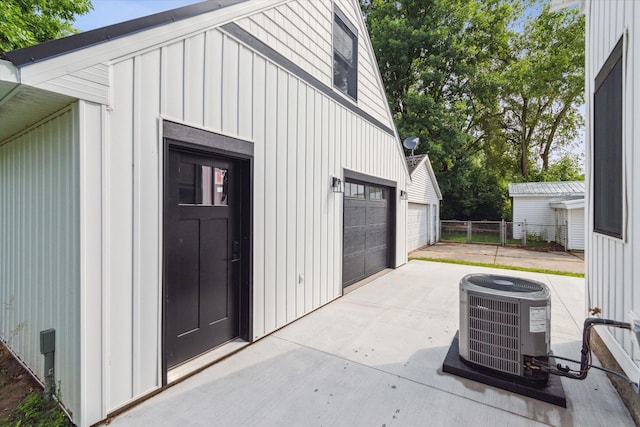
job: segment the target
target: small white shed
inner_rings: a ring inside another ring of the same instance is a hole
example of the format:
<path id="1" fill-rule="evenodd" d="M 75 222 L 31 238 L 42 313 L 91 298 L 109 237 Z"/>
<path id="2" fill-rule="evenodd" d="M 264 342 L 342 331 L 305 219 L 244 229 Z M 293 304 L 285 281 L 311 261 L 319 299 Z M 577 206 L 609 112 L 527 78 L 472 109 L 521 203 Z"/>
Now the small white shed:
<path id="1" fill-rule="evenodd" d="M 556 225 L 556 241 L 568 250 L 584 250 L 585 233 L 584 216 L 584 199 L 576 199 L 559 202 L 554 202 L 550 204 L 551 208 L 555 211 Z"/>
<path id="2" fill-rule="evenodd" d="M 431 245 L 439 241 L 439 212 L 442 195 L 429 158 L 427 154 L 411 156 L 406 158 L 411 180 L 408 186 L 407 233 L 407 250 L 411 251 L 427 245 Z"/>
<path id="3" fill-rule="evenodd" d="M 513 199 L 512 208 L 513 212 L 512 219 L 514 224 L 513 231 L 513 239 L 522 239 L 523 227 L 529 235 L 533 235 L 544 241 L 557 241 L 563 238 L 564 225 L 558 223 L 555 210 L 551 205 L 555 203 L 584 198 L 585 190 L 584 181 L 570 181 L 566 182 L 538 182 L 512 183 L 508 185 L 509 195 Z M 580 233 L 578 228 L 570 233 Z M 578 221 L 572 223 L 577 227 Z M 584 228 L 581 233 L 584 234 Z"/>
<path id="4" fill-rule="evenodd" d="M 38 348 L 40 330 L 56 329 L 56 381 L 60 381 L 62 400 L 79 426 L 87 426 L 295 320 L 342 295 L 343 287 L 381 270 L 406 263 L 406 201 L 399 197 L 409 180 L 403 149 L 397 135 L 358 0 L 212 0 L 7 53 L 0 61 L 0 297 L 0 336 L 41 379 L 44 365 Z"/>

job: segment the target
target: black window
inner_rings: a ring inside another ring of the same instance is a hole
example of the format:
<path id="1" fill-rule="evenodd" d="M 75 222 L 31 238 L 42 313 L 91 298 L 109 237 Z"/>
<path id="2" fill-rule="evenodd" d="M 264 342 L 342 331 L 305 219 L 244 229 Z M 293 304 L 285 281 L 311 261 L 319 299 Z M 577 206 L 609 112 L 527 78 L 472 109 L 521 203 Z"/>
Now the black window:
<path id="1" fill-rule="evenodd" d="M 347 182 L 343 185 L 345 185 L 344 193 L 346 197 L 365 199 L 365 186 L 361 184 Z"/>
<path id="2" fill-rule="evenodd" d="M 338 8 L 336 12 L 334 23 L 333 40 L 334 62 L 334 86 L 355 100 L 357 97 L 357 32 Z"/>
<path id="3" fill-rule="evenodd" d="M 622 118 L 623 111 L 622 94 L 623 69 L 622 64 L 622 40 L 621 38 L 595 79 L 595 89 L 593 101 L 594 108 L 593 165 L 593 175 L 594 231 L 600 233 L 615 237 L 622 238 L 623 228 L 623 197 Z"/>
<path id="4" fill-rule="evenodd" d="M 386 200 L 384 189 L 379 187 L 370 186 L 369 189 L 369 196 L 370 200 Z"/>

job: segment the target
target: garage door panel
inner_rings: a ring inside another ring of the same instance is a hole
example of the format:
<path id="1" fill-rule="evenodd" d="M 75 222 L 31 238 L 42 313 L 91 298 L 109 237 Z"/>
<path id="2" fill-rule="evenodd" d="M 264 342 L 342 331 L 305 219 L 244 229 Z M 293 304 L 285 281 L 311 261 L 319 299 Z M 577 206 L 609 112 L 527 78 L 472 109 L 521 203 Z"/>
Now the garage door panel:
<path id="1" fill-rule="evenodd" d="M 391 246 L 390 242 L 391 234 L 391 206 L 389 202 L 391 189 L 359 182 L 355 183 L 348 182 L 345 184 L 343 246 L 343 286 L 347 286 L 370 275 L 387 268 L 389 264 Z M 360 188 L 358 192 L 351 191 L 352 188 Z"/>
<path id="2" fill-rule="evenodd" d="M 366 234 L 365 242 L 366 248 L 372 249 L 381 247 L 386 248 L 388 240 L 386 223 L 385 225 L 378 225 L 371 227 L 367 229 Z"/>
<path id="3" fill-rule="evenodd" d="M 378 272 L 388 267 L 387 256 L 387 252 L 386 247 L 377 250 L 371 251 L 366 254 L 365 263 L 365 269 L 364 273 L 365 277 Z"/>
<path id="4" fill-rule="evenodd" d="M 388 221 L 388 204 L 385 203 L 375 202 L 377 206 L 372 206 L 367 208 L 367 215 L 366 222 L 368 225 L 377 224 L 382 224 L 387 225 Z"/>
<path id="5" fill-rule="evenodd" d="M 352 228 L 344 230 L 344 242 L 343 251 L 345 256 L 359 252 L 364 252 L 365 250 L 366 233 L 362 227 L 352 227 Z"/>
<path id="6" fill-rule="evenodd" d="M 352 201 L 354 202 L 347 207 L 345 202 L 344 215 L 344 228 L 366 224 L 367 208 L 363 202 L 359 201 Z"/>
<path id="7" fill-rule="evenodd" d="M 353 283 L 361 278 L 365 277 L 365 254 L 363 250 L 362 252 L 344 257 L 343 264 L 343 283 Z"/>
<path id="8" fill-rule="evenodd" d="M 428 205 L 410 203 L 408 204 L 407 227 L 407 243 L 409 251 L 425 246 L 429 243 L 429 224 Z"/>

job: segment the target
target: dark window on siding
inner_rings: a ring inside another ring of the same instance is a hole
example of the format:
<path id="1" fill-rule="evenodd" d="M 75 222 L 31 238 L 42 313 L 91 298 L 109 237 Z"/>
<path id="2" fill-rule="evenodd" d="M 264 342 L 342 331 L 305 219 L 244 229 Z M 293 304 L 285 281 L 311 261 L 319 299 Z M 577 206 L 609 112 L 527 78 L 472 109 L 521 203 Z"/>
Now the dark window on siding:
<path id="1" fill-rule="evenodd" d="M 622 95 L 622 40 L 621 38 L 595 79 L 595 89 L 593 101 L 594 109 L 593 173 L 594 187 L 594 224 L 592 229 L 596 232 L 622 239 L 623 227 L 623 178 L 622 173 L 623 167 L 622 148 L 623 144 L 622 131 L 622 116 L 623 112 Z"/>
<path id="2" fill-rule="evenodd" d="M 334 61 L 334 86 L 355 100 L 357 97 L 357 32 L 351 26 L 342 14 L 337 9 L 334 21 L 333 41 Z"/>

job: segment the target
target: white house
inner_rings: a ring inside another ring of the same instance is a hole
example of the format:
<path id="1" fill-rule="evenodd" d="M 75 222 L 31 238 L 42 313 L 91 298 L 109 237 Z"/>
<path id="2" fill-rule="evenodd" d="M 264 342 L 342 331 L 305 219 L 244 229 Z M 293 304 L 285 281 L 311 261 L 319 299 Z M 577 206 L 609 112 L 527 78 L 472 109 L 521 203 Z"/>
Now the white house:
<path id="1" fill-rule="evenodd" d="M 440 202 L 442 195 L 430 161 L 427 154 L 411 156 L 406 158 L 411 180 L 408 185 L 407 236 L 407 250 L 411 251 L 427 245 L 436 243 L 439 239 L 439 220 Z"/>
<path id="2" fill-rule="evenodd" d="M 552 206 L 553 204 L 570 200 L 584 199 L 585 190 L 584 181 L 572 181 L 568 182 L 538 182 L 512 183 L 508 185 L 509 195 L 513 199 L 512 208 L 513 212 L 512 219 L 514 224 L 513 231 L 513 239 L 521 239 L 524 227 L 528 234 L 538 236 L 541 240 L 552 241 L 564 241 L 566 238 L 564 221 L 560 222 L 556 212 L 558 206 Z M 579 228 L 579 221 L 577 220 L 571 223 L 577 229 L 568 231 L 569 234 L 579 234 L 583 228 Z"/>
<path id="3" fill-rule="evenodd" d="M 343 287 L 385 268 L 399 266 L 407 261 L 406 230 L 407 201 L 399 199 L 409 180 L 407 167 L 357 0 L 212 0 L 7 53 L 0 62 L 0 300 L 0 337 L 42 379 L 43 361 L 39 351 L 39 331 L 56 329 L 56 381 L 60 381 L 62 400 L 79 426 L 91 425 L 187 374 L 262 337 L 342 295 Z"/>
<path id="4" fill-rule="evenodd" d="M 588 307 L 599 307 L 603 318 L 629 322 L 640 317 L 640 271 L 636 267 L 640 266 L 640 174 L 636 173 L 640 158 L 640 126 L 638 122 L 640 105 L 640 5 L 634 0 L 610 2 L 586 0 L 581 5 L 586 17 L 586 75 L 585 88 L 586 110 L 586 203 L 587 211 L 585 260 Z M 638 362 L 640 353 L 628 331 L 615 329 L 599 328 L 597 332 L 618 363 L 632 380 L 637 382 L 640 377 Z"/>

